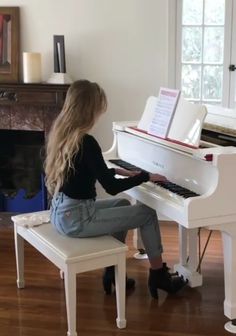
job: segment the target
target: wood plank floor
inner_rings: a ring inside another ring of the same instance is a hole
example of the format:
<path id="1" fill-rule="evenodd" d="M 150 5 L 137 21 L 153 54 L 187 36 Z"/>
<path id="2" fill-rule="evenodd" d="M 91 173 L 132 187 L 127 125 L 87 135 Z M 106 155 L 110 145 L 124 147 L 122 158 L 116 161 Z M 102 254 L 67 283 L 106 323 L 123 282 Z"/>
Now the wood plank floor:
<path id="1" fill-rule="evenodd" d="M 218 336 L 231 335 L 223 329 L 227 320 L 224 316 L 223 311 L 224 290 L 223 283 L 223 264 L 221 238 L 218 232 L 214 232 L 205 256 L 202 268 L 204 279 L 204 286 L 194 289 L 186 288 L 180 293 L 168 296 L 160 290 L 160 297 L 159 301 L 151 299 L 146 286 L 147 278 L 148 264 L 146 260 L 137 260 L 133 258 L 134 250 L 132 243 L 132 235 L 128 237 L 129 250 L 127 258 L 128 275 L 136 279 L 136 289 L 127 296 L 127 328 L 122 330 L 117 329 L 115 324 L 116 310 L 115 295 L 109 296 L 104 295 L 101 283 L 102 270 L 85 273 L 78 276 L 77 287 L 78 309 L 77 326 L 78 336 L 196 336 L 211 335 Z M 26 288 L 20 290 L 16 288 L 16 274 L 14 250 L 13 227 L 7 216 L 0 213 L 0 336 L 66 336 L 67 328 L 63 282 L 60 278 L 57 268 L 30 246 L 26 244 L 25 276 Z M 177 227 L 174 223 L 162 222 L 161 227 L 163 237 L 164 253 L 164 259 L 171 266 L 178 261 Z M 203 240 L 206 239 L 206 232 L 203 232 Z"/>

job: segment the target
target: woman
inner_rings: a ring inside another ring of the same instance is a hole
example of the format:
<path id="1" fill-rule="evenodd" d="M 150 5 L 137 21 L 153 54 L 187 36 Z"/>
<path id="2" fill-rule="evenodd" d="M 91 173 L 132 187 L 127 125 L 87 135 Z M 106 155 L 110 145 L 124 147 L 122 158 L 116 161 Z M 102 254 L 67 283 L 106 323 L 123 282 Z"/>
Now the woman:
<path id="1" fill-rule="evenodd" d="M 88 134 L 102 113 L 106 112 L 107 104 L 106 96 L 100 85 L 84 80 L 80 80 L 73 83 L 68 90 L 63 109 L 56 119 L 51 130 L 48 138 L 45 167 L 46 183 L 49 193 L 53 196 L 51 210 L 51 222 L 60 233 L 71 237 L 90 237 L 108 234 L 113 236 L 123 242 L 129 229 L 139 228 L 144 245 L 150 264 L 150 270 L 148 284 L 151 295 L 156 298 L 158 297 L 157 289 L 161 288 L 170 293 L 175 293 L 187 283 L 180 276 L 172 276 L 168 271 L 166 264 L 162 262 L 162 247 L 159 227 L 156 212 L 143 204 L 131 205 L 129 201 L 125 199 L 96 200 L 95 182 L 99 181 L 102 186 L 109 194 L 113 195 L 148 181 L 156 181 L 165 180 L 165 176 L 143 172 L 132 172 L 122 169 L 108 169 L 103 159 L 101 149 L 94 137 Z M 107 267 L 103 276 L 103 284 L 105 292 L 110 294 L 114 283 L 114 267 Z M 134 279 L 127 279 L 126 288 L 133 288 L 135 284 Z M 127 178 L 115 178 L 116 173 Z"/>

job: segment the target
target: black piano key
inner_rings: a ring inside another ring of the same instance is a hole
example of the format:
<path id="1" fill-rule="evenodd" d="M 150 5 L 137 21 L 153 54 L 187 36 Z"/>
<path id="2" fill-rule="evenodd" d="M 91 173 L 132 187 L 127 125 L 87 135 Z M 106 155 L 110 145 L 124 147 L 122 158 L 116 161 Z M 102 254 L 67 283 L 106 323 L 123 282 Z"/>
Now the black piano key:
<path id="1" fill-rule="evenodd" d="M 155 184 L 176 194 L 184 198 L 195 197 L 200 195 L 184 187 L 178 185 L 170 181 L 156 181 Z M 135 170 L 140 171 L 146 171 L 127 162 L 120 159 L 111 159 L 110 162 L 119 166 L 122 168 L 133 171 Z"/>
<path id="2" fill-rule="evenodd" d="M 162 182 L 158 182 L 155 184 L 159 185 L 165 189 L 166 189 L 182 197 L 186 198 L 199 196 L 200 195 L 188 189 L 175 184 L 170 182 Z"/>
<path id="3" fill-rule="evenodd" d="M 159 181 L 161 182 L 156 182 L 156 184 L 177 194 L 186 198 L 189 197 L 193 197 L 198 196 L 200 195 L 188 189 L 175 184 L 169 181 Z"/>
<path id="4" fill-rule="evenodd" d="M 110 162 L 115 164 L 121 167 L 122 168 L 133 171 L 144 171 L 144 170 L 137 167 L 136 166 L 122 160 L 118 159 L 112 159 L 108 161 L 110 161 Z"/>

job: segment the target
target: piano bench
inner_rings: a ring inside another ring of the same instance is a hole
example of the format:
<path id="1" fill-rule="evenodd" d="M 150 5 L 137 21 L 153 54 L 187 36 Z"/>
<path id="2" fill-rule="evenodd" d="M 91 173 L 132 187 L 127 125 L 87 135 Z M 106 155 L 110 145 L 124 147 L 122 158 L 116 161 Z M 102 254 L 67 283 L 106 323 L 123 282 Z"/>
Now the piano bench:
<path id="1" fill-rule="evenodd" d="M 17 223 L 23 215 L 17 215 L 12 217 L 14 224 L 15 246 L 17 273 L 17 284 L 18 288 L 24 288 L 24 239 L 28 242 L 59 268 L 64 275 L 64 280 L 66 303 L 68 329 L 67 336 L 77 336 L 76 327 L 76 274 L 109 266 L 115 265 L 117 313 L 116 323 L 118 328 L 126 328 L 125 309 L 125 289 L 126 267 L 126 256 L 127 246 L 110 236 L 105 236 L 90 238 L 72 238 L 60 235 L 53 227 L 50 223 L 45 223 L 41 225 L 27 228 Z M 26 216 L 31 214 L 24 214 Z"/>

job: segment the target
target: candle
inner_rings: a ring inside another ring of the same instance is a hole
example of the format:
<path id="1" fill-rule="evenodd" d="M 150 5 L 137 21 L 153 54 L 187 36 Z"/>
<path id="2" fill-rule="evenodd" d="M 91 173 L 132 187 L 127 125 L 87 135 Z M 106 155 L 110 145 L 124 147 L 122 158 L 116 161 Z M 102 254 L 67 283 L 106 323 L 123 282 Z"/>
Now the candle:
<path id="1" fill-rule="evenodd" d="M 32 52 L 23 52 L 23 79 L 24 83 L 37 83 L 41 82 L 41 55 L 40 53 Z"/>

